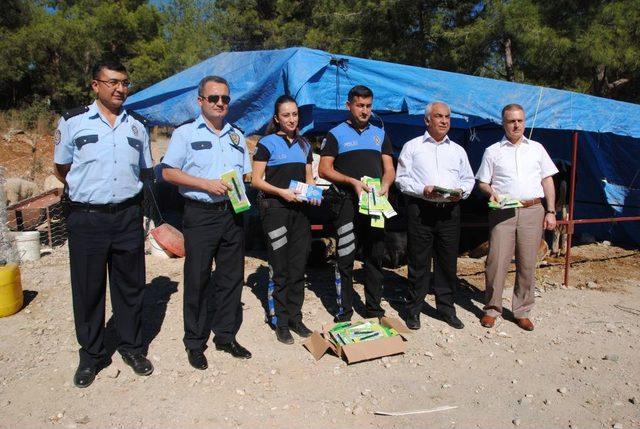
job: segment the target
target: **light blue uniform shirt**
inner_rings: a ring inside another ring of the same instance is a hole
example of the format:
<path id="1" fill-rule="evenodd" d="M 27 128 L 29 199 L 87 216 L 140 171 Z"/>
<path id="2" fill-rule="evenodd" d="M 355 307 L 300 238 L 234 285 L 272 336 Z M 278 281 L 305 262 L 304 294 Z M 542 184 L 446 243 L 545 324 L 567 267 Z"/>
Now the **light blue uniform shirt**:
<path id="1" fill-rule="evenodd" d="M 245 174 L 251 172 L 251 160 L 243 134 L 228 123 L 224 125 L 219 135 L 215 134 L 207 125 L 201 114 L 195 121 L 179 127 L 174 131 L 166 153 L 163 159 L 163 164 L 179 169 L 192 176 L 211 180 L 220 179 L 222 174 L 235 169 L 240 179 Z M 196 189 L 180 186 L 179 191 L 185 198 L 206 202 L 217 202 L 228 200 L 227 195 L 221 196 L 215 195 Z"/>
<path id="2" fill-rule="evenodd" d="M 54 162 L 58 164 L 72 164 L 66 177 L 70 199 L 76 202 L 94 204 L 118 203 L 136 195 L 141 191 L 143 184 L 140 178 L 141 170 L 152 167 L 149 143 L 149 136 L 143 124 L 124 110 L 117 116 L 113 128 L 101 113 L 96 102 L 89 106 L 87 111 L 68 118 L 61 118 L 55 136 Z"/>

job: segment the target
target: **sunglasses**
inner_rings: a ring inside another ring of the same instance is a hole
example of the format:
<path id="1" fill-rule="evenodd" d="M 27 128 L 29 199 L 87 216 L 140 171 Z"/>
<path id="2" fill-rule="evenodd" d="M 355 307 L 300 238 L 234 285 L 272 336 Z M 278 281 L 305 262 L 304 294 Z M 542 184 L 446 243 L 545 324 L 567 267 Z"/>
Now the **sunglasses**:
<path id="1" fill-rule="evenodd" d="M 223 104 L 229 104 L 231 99 L 230 96 L 226 95 L 211 95 L 204 97 L 206 96 L 199 95 L 199 99 L 200 98 L 207 101 L 212 104 L 216 104 L 221 100 Z"/>

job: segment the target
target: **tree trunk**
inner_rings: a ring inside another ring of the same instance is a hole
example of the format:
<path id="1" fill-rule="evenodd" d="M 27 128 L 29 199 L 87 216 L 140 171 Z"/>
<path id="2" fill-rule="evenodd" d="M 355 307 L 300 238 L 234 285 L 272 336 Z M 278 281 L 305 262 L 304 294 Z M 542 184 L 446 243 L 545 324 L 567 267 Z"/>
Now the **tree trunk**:
<path id="1" fill-rule="evenodd" d="M 513 65 L 513 61 L 511 45 L 511 41 L 510 37 L 506 37 L 502 42 L 504 50 L 506 76 L 508 81 L 515 82 L 515 77 Z"/>
<path id="2" fill-rule="evenodd" d="M 592 89 L 592 94 L 598 96 L 605 97 L 613 90 L 620 86 L 628 83 L 631 79 L 625 78 L 618 79 L 610 83 L 606 74 L 606 65 L 600 64 L 595 67 L 594 73 L 594 77 Z"/>

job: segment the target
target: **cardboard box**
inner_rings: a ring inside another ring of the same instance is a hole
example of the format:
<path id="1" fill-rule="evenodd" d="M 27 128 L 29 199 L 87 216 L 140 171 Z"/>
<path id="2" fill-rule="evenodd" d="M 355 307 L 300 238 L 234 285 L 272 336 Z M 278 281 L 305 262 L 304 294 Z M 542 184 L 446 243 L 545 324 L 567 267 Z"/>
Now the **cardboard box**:
<path id="1" fill-rule="evenodd" d="M 406 349 L 407 334 L 411 332 L 400 319 L 384 317 L 379 320 L 380 324 L 395 329 L 400 335 L 352 344 L 348 344 L 343 346 L 335 345 L 329 340 L 330 336 L 329 331 L 335 324 L 324 325 L 321 332 L 315 331 L 302 345 L 318 360 L 328 352 L 332 352 L 337 356 L 342 358 L 349 364 L 379 358 L 386 356 L 405 353 Z M 373 321 L 378 321 L 377 319 L 370 319 Z"/>

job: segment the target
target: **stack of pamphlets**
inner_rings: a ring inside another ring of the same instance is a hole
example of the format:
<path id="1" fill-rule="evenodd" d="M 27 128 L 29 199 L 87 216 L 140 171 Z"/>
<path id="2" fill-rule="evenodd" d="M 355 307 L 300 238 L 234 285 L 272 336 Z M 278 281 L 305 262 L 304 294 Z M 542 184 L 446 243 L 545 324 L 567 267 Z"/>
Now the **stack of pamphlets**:
<path id="1" fill-rule="evenodd" d="M 488 204 L 489 208 L 494 210 L 507 209 L 523 207 L 522 203 L 519 200 L 515 199 L 508 195 L 499 195 L 499 202 L 492 201 L 490 200 Z"/>
<path id="2" fill-rule="evenodd" d="M 437 203 L 451 202 L 451 197 L 456 197 L 461 198 L 463 193 L 459 190 L 446 188 L 438 186 L 434 186 L 433 193 L 434 191 L 437 195 L 425 198 L 429 201 Z"/>
<path id="3" fill-rule="evenodd" d="M 367 321 L 359 321 L 357 322 L 345 322 L 339 323 L 329 330 L 330 340 L 335 346 L 340 346 L 396 336 L 398 333 L 395 329 L 384 326 L 377 322 Z"/>
<path id="4" fill-rule="evenodd" d="M 360 180 L 369 187 L 370 191 L 368 192 L 362 192 L 359 199 L 359 213 L 371 216 L 371 227 L 384 228 L 384 220 L 392 217 L 397 214 L 389 202 L 386 196 L 382 196 L 378 195 L 381 187 L 381 182 L 379 178 L 372 178 L 364 175 Z"/>
<path id="5" fill-rule="evenodd" d="M 322 197 L 323 189 L 317 186 L 307 184 L 299 181 L 291 180 L 288 188 L 299 192 L 298 197 L 297 195 L 298 200 L 306 202 L 310 200 L 316 200 L 321 201 Z"/>
<path id="6" fill-rule="evenodd" d="M 235 169 L 222 174 L 221 178 L 231 189 L 226 193 L 228 195 L 235 213 L 240 213 L 249 210 L 251 205 L 246 194 L 246 190 L 242 181 L 239 177 Z"/>

